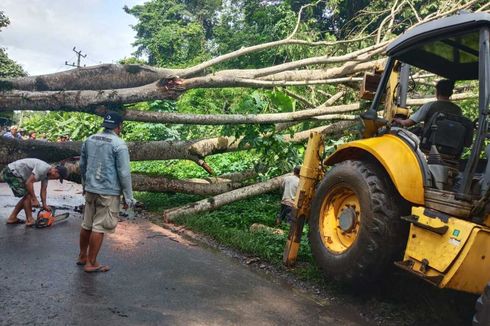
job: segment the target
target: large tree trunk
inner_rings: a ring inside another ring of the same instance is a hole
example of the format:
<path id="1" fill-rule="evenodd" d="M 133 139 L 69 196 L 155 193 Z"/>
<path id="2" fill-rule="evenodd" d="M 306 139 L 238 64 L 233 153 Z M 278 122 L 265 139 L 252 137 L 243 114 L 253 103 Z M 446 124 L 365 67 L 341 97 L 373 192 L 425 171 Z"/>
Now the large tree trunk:
<path id="1" fill-rule="evenodd" d="M 244 185 L 237 182 L 233 182 L 225 179 L 212 183 L 204 179 L 195 180 L 191 181 L 172 179 L 160 176 L 153 176 L 137 174 L 132 174 L 133 191 L 160 192 L 172 192 L 210 196 L 223 193 L 242 187 Z"/>
<path id="2" fill-rule="evenodd" d="M 307 120 L 317 119 L 319 116 L 323 120 L 334 120 L 335 116 L 328 116 L 332 114 L 354 112 L 360 109 L 359 103 L 355 103 L 332 106 L 331 101 L 326 103 L 316 107 L 301 111 L 282 113 L 258 114 L 254 115 L 246 114 L 188 114 L 164 112 L 153 112 L 133 110 L 126 110 L 124 113 L 125 120 L 132 121 L 155 123 L 189 124 L 198 125 L 214 125 L 253 124 L 290 123 L 295 123 Z M 71 112 L 69 111 L 89 113 L 103 116 L 109 109 L 103 105 L 76 108 L 74 107 L 64 107 L 59 109 L 59 111 Z M 432 98 L 408 99 L 407 106 L 418 106 L 437 99 Z M 469 93 L 461 93 L 452 95 L 452 100 L 455 101 L 478 97 L 477 94 Z M 2 107 L 0 104 L 0 112 L 10 112 L 8 107 Z M 44 107 L 37 107 L 36 110 L 45 111 Z"/>
<path id="3" fill-rule="evenodd" d="M 251 197 L 272 191 L 280 188 L 283 180 L 286 175 L 284 175 L 269 180 L 267 181 L 241 188 L 196 202 L 179 207 L 165 210 L 163 213 L 163 217 L 166 222 L 171 221 L 180 216 L 195 214 L 208 211 L 213 210 L 229 203 L 239 200 Z"/>
<path id="4" fill-rule="evenodd" d="M 256 177 L 258 173 L 253 170 L 246 170 L 246 171 L 222 175 L 218 177 L 197 178 L 185 180 L 179 180 L 161 176 L 151 175 L 132 173 L 132 186 L 134 191 L 159 192 L 174 192 L 192 194 L 204 196 L 210 196 L 230 191 L 244 186 L 244 181 L 249 180 Z M 73 159 L 66 162 L 65 165 L 69 172 L 68 180 L 81 183 L 81 180 L 78 159 Z"/>
<path id="5" fill-rule="evenodd" d="M 207 156 L 222 153 L 250 149 L 250 146 L 245 146 L 239 147 L 240 140 L 233 137 L 218 137 L 206 139 L 187 141 L 162 141 L 140 142 L 127 142 L 131 161 L 156 160 L 185 159 L 197 162 L 203 159 Z M 41 141 L 26 141 L 0 138 L 0 166 L 4 165 L 23 158 L 37 158 L 49 162 L 58 162 L 67 158 L 80 155 L 82 142 L 67 142 L 61 143 Z M 293 135 L 284 135 L 283 137 L 286 142 L 300 143 L 307 140 L 311 131 L 319 131 L 325 134 L 331 135 L 340 133 L 354 125 L 355 123 L 351 121 L 340 121 L 330 125 L 300 132 Z"/>

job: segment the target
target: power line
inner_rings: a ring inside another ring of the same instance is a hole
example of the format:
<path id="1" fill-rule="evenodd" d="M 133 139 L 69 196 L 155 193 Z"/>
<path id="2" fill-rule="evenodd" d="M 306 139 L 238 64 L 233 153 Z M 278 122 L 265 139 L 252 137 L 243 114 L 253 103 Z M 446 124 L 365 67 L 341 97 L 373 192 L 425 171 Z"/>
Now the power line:
<path id="1" fill-rule="evenodd" d="M 75 67 L 80 68 L 80 59 L 81 57 L 86 58 L 87 56 L 87 54 L 83 55 L 80 53 L 83 51 L 76 51 L 76 46 L 74 46 L 72 50 L 76 53 L 77 57 L 77 62 L 76 66 L 74 62 L 70 64 L 66 61 L 65 60 L 65 65 Z"/>

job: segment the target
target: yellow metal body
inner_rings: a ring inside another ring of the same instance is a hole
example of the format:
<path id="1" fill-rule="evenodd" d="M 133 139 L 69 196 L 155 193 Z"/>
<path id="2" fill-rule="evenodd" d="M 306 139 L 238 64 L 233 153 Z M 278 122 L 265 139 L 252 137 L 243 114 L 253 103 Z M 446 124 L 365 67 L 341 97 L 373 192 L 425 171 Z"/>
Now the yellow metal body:
<path id="1" fill-rule="evenodd" d="M 399 64 L 395 64 L 394 69 L 392 70 L 386 89 L 385 94 L 383 117 L 386 121 L 392 121 L 396 113 L 397 109 L 395 98 L 396 90 L 397 85 L 399 81 L 399 72 L 398 68 Z"/>
<path id="2" fill-rule="evenodd" d="M 401 196 L 411 203 L 424 205 L 424 187 L 422 171 L 416 156 L 412 149 L 405 142 L 395 135 L 385 134 L 387 135 L 354 141 L 341 145 L 324 163 L 328 165 L 332 165 L 343 160 L 352 159 L 364 154 L 368 153 L 373 157 L 384 167 Z"/>
<path id="3" fill-rule="evenodd" d="M 424 179 L 418 159 L 412 148 L 397 136 L 389 134 L 374 137 L 378 132 L 378 128 L 400 115 L 407 117 L 410 113 L 408 109 L 396 106 L 394 97 L 399 77 L 396 64 L 385 91 L 383 119 L 365 119 L 364 139 L 350 142 L 340 146 L 323 164 L 332 165 L 350 159 L 363 159 L 368 157 L 377 161 L 387 173 L 401 196 L 413 205 L 411 216 L 405 218 L 410 222 L 410 232 L 403 261 L 395 264 L 412 273 L 441 288 L 448 288 L 477 294 L 482 293 L 490 277 L 490 234 L 490 214 L 485 219 L 483 225 L 476 224 L 467 220 L 441 215 L 424 207 Z M 314 196 L 315 186 L 323 174 L 319 160 L 320 155 L 323 151 L 323 141 L 320 135 L 311 135 L 306 152 L 296 199 L 297 208 L 296 217 L 291 228 L 283 258 L 285 265 L 294 265 L 298 251 L 304 222 L 309 217 L 311 201 Z M 348 250 L 356 240 L 359 225 L 355 226 L 348 235 L 339 231 L 339 215 L 344 208 L 360 207 L 359 202 L 355 195 L 347 190 L 341 187 L 325 198 L 322 207 L 323 223 L 320 227 L 324 244 L 329 250 L 340 254 Z M 357 223 L 361 223 L 359 211 Z"/>
<path id="4" fill-rule="evenodd" d="M 426 215 L 424 207 L 413 207 L 411 216 L 416 217 L 416 221 L 411 224 L 410 233 L 403 262 L 397 265 L 442 288 L 448 288 L 477 294 L 482 293 L 485 286 L 490 279 L 490 257 L 488 253 L 490 249 L 490 228 L 464 220 L 450 217 L 446 222 L 436 217 L 430 217 Z"/>
<path id="5" fill-rule="evenodd" d="M 352 190 L 344 187 L 337 187 L 331 191 L 330 195 L 324 199 L 320 213 L 323 218 L 320 219 L 320 230 L 324 245 L 332 252 L 339 254 L 348 250 L 356 240 L 359 233 L 361 220 L 361 206 L 358 198 Z M 352 210 L 356 214 L 354 225 L 350 230 L 346 231 L 342 230 L 339 217 L 342 213 L 344 209 Z"/>
<path id="6" fill-rule="evenodd" d="M 400 74 L 399 70 L 400 64 L 398 61 L 391 72 L 385 91 L 385 96 L 383 100 L 384 106 L 383 115 L 383 119 L 376 120 L 368 119 L 363 120 L 364 125 L 363 138 L 367 138 L 374 137 L 378 133 L 378 129 L 390 122 L 396 117 L 400 117 L 407 118 L 411 111 L 407 108 L 397 106 L 396 91 L 398 86 Z M 384 68 L 380 67 L 376 67 L 375 70 L 378 73 L 383 72 Z"/>
<path id="7" fill-rule="evenodd" d="M 319 179 L 323 178 L 323 171 L 321 167 L 321 160 L 324 150 L 324 140 L 321 134 L 315 132 L 310 134 L 302 166 L 300 172 L 300 178 L 297 191 L 295 198 L 295 205 L 296 209 L 289 233 L 283 256 L 283 263 L 288 266 L 293 265 L 296 260 L 299 248 L 304 224 L 310 213 L 311 203 L 315 191 L 315 187 Z"/>

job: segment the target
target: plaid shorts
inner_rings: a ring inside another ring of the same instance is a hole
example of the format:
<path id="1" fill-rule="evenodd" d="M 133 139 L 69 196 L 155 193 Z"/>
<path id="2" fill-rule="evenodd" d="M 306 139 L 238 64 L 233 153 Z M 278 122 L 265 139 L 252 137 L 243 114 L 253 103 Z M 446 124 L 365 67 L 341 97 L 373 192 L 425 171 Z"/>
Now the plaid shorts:
<path id="1" fill-rule="evenodd" d="M 9 186 L 13 192 L 15 197 L 23 197 L 27 194 L 27 190 L 25 186 L 25 184 L 22 178 L 15 176 L 12 172 L 8 167 L 5 167 L 0 173 L 0 174 L 2 178 Z"/>

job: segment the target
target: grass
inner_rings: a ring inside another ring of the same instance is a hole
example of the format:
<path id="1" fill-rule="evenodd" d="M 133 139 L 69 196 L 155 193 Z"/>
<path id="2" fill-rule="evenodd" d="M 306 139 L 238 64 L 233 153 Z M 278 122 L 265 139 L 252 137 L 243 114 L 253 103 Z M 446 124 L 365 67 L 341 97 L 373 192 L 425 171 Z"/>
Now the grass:
<path id="1" fill-rule="evenodd" d="M 287 270 L 301 280 L 325 289 L 329 295 L 354 305 L 378 325 L 459 325 L 468 324 L 471 319 L 475 297 L 466 294 L 438 289 L 400 270 L 396 270 L 367 294 L 357 289 L 348 289 L 325 278 L 314 262 L 308 242 L 306 225 L 303 236 L 296 268 Z M 282 256 L 287 237 L 288 225 L 284 224 L 280 227 L 284 230 L 285 235 L 277 235 L 266 232 L 252 232 L 248 229 L 254 222 L 273 227 L 280 204 L 280 194 L 266 194 L 232 203 L 214 211 L 176 219 L 174 223 L 183 225 L 187 228 L 210 237 L 218 242 L 248 255 L 256 257 L 282 269 Z M 180 194 L 168 194 L 136 193 L 137 199 L 145 203 L 149 211 L 160 212 L 166 208 L 177 207 L 201 199 L 200 196 Z M 376 322 L 380 315 L 382 322 Z"/>

